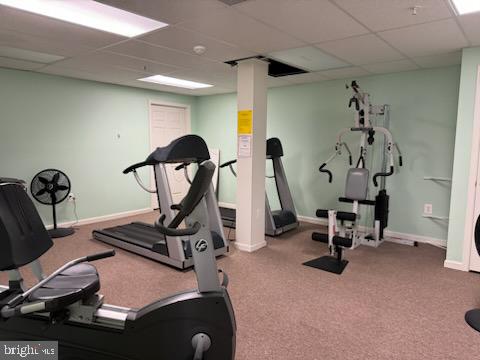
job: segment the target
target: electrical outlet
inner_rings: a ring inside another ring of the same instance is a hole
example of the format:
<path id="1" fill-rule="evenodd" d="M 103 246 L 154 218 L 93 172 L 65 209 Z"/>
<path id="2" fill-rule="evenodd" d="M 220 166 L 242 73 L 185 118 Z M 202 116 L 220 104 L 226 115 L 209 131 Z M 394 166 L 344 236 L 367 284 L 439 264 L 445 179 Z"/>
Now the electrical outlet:
<path id="1" fill-rule="evenodd" d="M 76 200 L 76 198 L 74 193 L 69 193 L 67 197 L 68 202 L 72 202 Z"/>
<path id="2" fill-rule="evenodd" d="M 424 203 L 424 209 L 423 211 L 425 215 L 432 215 L 433 211 L 433 205 L 431 204 L 426 203 L 425 205 Z"/>

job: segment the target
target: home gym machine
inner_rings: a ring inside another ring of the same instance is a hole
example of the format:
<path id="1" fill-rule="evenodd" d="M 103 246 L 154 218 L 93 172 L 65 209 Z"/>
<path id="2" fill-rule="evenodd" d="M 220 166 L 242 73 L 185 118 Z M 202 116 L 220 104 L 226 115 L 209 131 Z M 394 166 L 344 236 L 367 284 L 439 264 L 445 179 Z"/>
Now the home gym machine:
<path id="1" fill-rule="evenodd" d="M 132 173 L 138 183 L 145 191 L 157 194 L 160 210 L 165 216 L 167 222 L 172 222 L 179 210 L 179 204 L 173 204 L 166 165 L 175 163 L 188 164 L 194 163 L 198 164 L 211 158 L 205 141 L 197 135 L 186 135 L 173 141 L 166 147 L 158 148 L 148 156 L 145 161 L 132 165 L 123 171 L 124 174 Z M 153 225 L 139 222 L 93 231 L 93 238 L 180 269 L 185 269 L 192 266 L 191 249 L 188 236 L 165 234 L 159 233 Z M 207 225 L 212 237 L 216 257 L 228 252 L 229 243 L 224 234 L 217 202 L 212 184 L 205 195 L 206 205 L 205 210 L 208 214 L 209 221 Z M 156 184 L 156 190 L 149 190 L 142 182 L 136 170 L 146 166 L 153 166 Z"/>
<path id="2" fill-rule="evenodd" d="M 8 271 L 9 285 L 0 287 L 0 341 L 59 341 L 59 360 L 145 360 L 174 359 L 215 360 L 234 359 L 236 339 L 236 326 L 233 308 L 227 290 L 228 278 L 225 273 L 221 282 L 216 264 L 211 233 L 209 229 L 208 195 L 215 166 L 210 160 L 201 163 L 187 194 L 178 206 L 178 212 L 168 225 L 163 225 L 167 215 L 163 213 L 156 223 L 156 230 L 164 236 L 188 236 L 198 288 L 166 297 L 139 309 L 133 309 L 104 304 L 104 297 L 97 293 L 100 288 L 99 274 L 91 262 L 115 255 L 113 250 L 80 258 L 69 262 L 48 276 L 44 275 L 38 259 L 54 245 L 38 213 L 20 181 L 12 179 L 0 183 L 0 271 Z M 24 286 L 19 267 L 30 265 L 39 282 L 28 290 Z M 177 228 L 185 220 L 186 228 Z"/>
<path id="3" fill-rule="evenodd" d="M 398 153 L 398 165 L 402 166 L 403 162 L 400 150 L 388 128 L 389 124 L 389 105 L 371 105 L 368 93 L 362 91 L 355 80 L 350 85 L 354 95 L 349 99 L 349 109 L 353 104 L 354 114 L 354 127 L 343 129 L 338 133 L 334 153 L 320 166 L 319 171 L 328 175 L 329 183 L 333 181 L 333 174 L 326 166 L 342 153 L 343 148 L 348 153 L 349 165 L 353 165 L 352 153 L 348 145 L 343 139 L 344 134 L 352 132 L 360 134 L 359 155 L 355 167 L 349 169 L 346 177 L 345 196 L 339 198 L 339 202 L 352 204 L 352 212 L 322 209 L 316 211 L 317 217 L 328 219 L 328 234 L 315 232 L 311 235 L 313 240 L 328 244 L 330 256 L 325 256 L 303 263 L 305 265 L 338 274 L 342 273 L 349 261 L 342 259 L 343 249 L 354 249 L 362 244 L 377 247 L 384 241 L 384 231 L 388 224 L 389 204 L 389 196 L 386 190 L 386 178 L 394 174 L 395 170 L 394 151 Z M 367 165 L 369 146 L 372 150 L 378 133 L 383 135 L 383 145 L 382 166 L 381 170 L 373 175 L 373 182 L 376 188 L 380 179 L 380 189 L 374 200 L 368 200 L 369 191 L 368 187 L 370 172 Z M 359 228 L 360 212 L 360 205 L 374 207 L 374 221 L 372 233 L 368 234 L 361 233 Z M 381 126 L 377 124 L 381 121 Z"/>
<path id="4" fill-rule="evenodd" d="M 294 229 L 299 226 L 296 211 L 291 193 L 288 184 L 281 157 L 282 158 L 284 154 L 282 144 L 278 138 L 269 138 L 266 143 L 266 160 L 272 160 L 273 170 L 273 176 L 266 176 L 274 179 L 281 208 L 277 210 L 272 211 L 269 203 L 268 196 L 265 197 L 265 233 L 269 236 L 277 236 Z M 231 208 L 220 207 L 220 212 L 224 227 L 236 228 L 236 210 Z M 219 168 L 229 167 L 232 174 L 236 177 L 236 172 L 233 166 L 238 160 L 234 159 L 221 164 Z"/>

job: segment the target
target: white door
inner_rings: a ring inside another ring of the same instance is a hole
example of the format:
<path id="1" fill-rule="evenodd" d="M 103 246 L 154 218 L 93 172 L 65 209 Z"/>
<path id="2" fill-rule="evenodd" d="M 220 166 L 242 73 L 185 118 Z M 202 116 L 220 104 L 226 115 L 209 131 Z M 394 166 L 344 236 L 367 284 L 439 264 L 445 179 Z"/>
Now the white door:
<path id="1" fill-rule="evenodd" d="M 151 151 L 153 151 L 158 147 L 162 147 L 167 145 L 173 140 L 189 133 L 189 125 L 188 112 L 186 108 L 152 104 L 150 106 L 150 117 Z M 176 165 L 167 165 L 167 174 L 173 201 L 176 205 L 185 196 L 189 188 L 189 184 L 185 178 L 183 170 L 177 171 L 174 169 Z M 152 194 L 152 208 L 158 208 L 158 200 L 156 194 Z M 155 178 L 152 170 L 151 178 L 154 185 L 155 183 Z"/>

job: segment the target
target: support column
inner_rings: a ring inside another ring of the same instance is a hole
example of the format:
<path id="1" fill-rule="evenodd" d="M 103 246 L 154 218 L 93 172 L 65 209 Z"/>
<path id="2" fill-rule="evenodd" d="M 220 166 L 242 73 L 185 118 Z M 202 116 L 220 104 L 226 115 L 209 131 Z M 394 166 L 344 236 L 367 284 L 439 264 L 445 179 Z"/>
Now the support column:
<path id="1" fill-rule="evenodd" d="M 252 252 L 266 245 L 265 236 L 265 187 L 266 143 L 267 95 L 267 86 L 268 64 L 258 59 L 249 59 L 238 63 L 238 80 L 237 91 L 238 113 L 237 146 L 237 167 L 236 234 L 235 244 L 240 250 Z"/>

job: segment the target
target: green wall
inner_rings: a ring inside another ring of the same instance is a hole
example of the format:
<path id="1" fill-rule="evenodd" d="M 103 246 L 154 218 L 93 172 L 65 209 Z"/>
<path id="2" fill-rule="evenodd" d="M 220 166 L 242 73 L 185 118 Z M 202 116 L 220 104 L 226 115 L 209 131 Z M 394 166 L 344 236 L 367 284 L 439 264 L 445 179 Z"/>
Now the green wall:
<path id="1" fill-rule="evenodd" d="M 122 175 L 122 170 L 130 164 L 143 160 L 149 154 L 149 132 L 148 101 L 154 99 L 192 105 L 192 122 L 195 114 L 196 98 L 101 83 L 5 69 L 0 69 L 0 176 L 21 178 L 29 182 L 37 171 L 47 168 L 58 168 L 64 170 L 72 180 L 73 191 L 76 196 L 79 219 L 87 218 L 150 207 L 150 196 L 138 187 L 132 176 Z M 65 202 L 59 209 L 59 221 L 74 221 L 72 204 Z M 51 223 L 50 209 L 42 205 L 38 206 L 47 225 Z"/>
<path id="2" fill-rule="evenodd" d="M 453 170 L 450 215 L 450 225 L 448 235 L 448 239 L 447 260 L 460 262 L 464 261 L 462 251 L 463 251 L 464 231 L 466 216 L 466 210 L 468 199 L 468 187 L 470 168 L 470 160 L 474 119 L 474 113 L 475 97 L 477 77 L 477 70 L 480 63 L 480 48 L 463 49 L 461 72 L 455 145 L 454 165 Z"/>
<path id="3" fill-rule="evenodd" d="M 449 216 L 450 187 L 423 180 L 424 176 L 451 177 L 453 156 L 460 68 L 450 67 L 359 78 L 360 85 L 371 94 L 373 103 L 386 103 L 391 105 L 391 130 L 403 152 L 405 164 L 394 177 L 389 178 L 387 187 L 391 194 L 390 230 L 442 239 L 447 239 L 448 223 L 422 218 L 423 203 L 432 203 L 434 215 Z M 337 198 L 343 191 L 345 178 L 346 162 L 339 159 L 331 166 L 336 177 L 333 184 L 329 184 L 326 178 L 318 172 L 318 167 L 332 152 L 338 130 L 352 125 L 353 115 L 346 106 L 351 92 L 345 89 L 346 79 L 270 89 L 268 93 L 268 137 L 278 136 L 283 144 L 285 155 L 283 160 L 293 197 L 300 215 L 313 217 L 317 208 L 337 207 Z M 204 136 L 209 146 L 221 149 L 221 162 L 235 157 L 236 94 L 203 96 L 198 99 L 196 120 L 193 124 L 193 131 Z M 235 180 L 227 170 L 222 170 L 220 177 L 220 201 L 235 203 Z M 349 143 L 355 148 L 358 137 L 350 137 Z M 268 185 L 268 192 L 272 195 L 272 187 Z M 378 158 L 373 166 L 380 166 Z M 371 185 L 372 196 L 375 191 Z"/>

